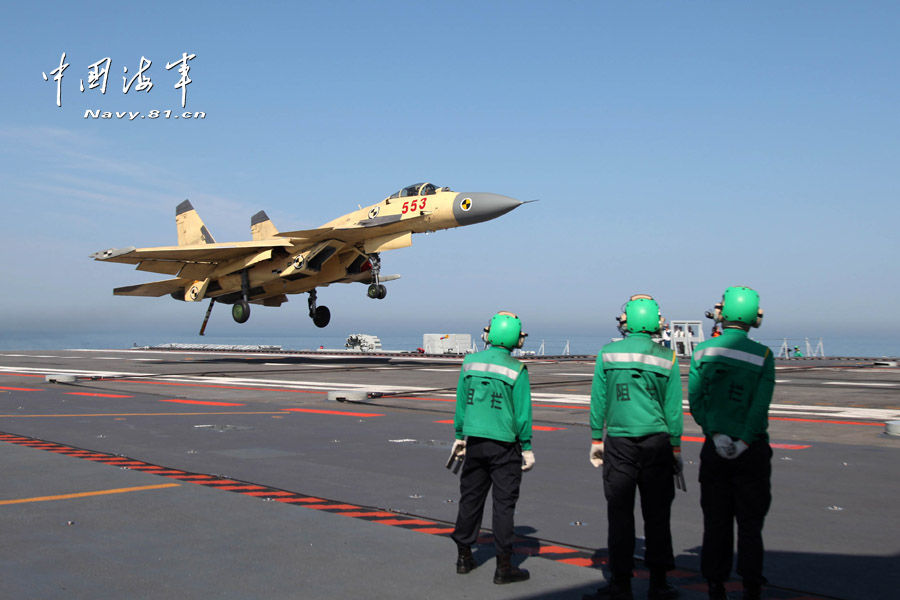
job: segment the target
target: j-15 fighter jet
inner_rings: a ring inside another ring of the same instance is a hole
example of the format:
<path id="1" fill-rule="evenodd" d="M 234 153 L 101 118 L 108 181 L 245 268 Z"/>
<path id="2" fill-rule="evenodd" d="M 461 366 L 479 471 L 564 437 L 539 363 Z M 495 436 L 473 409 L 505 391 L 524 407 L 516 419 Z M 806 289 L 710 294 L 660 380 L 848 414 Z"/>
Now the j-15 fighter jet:
<path id="1" fill-rule="evenodd" d="M 459 193 L 426 182 L 405 187 L 380 202 L 337 218 L 315 229 L 279 232 L 263 210 L 251 217 L 251 241 L 216 243 L 191 203 L 187 199 L 176 207 L 178 246 L 110 249 L 91 254 L 94 260 L 132 264 L 139 270 L 175 276 L 171 279 L 113 289 L 115 295 L 160 297 L 166 295 L 188 302 L 211 300 L 199 334 L 204 332 L 214 302 L 232 304 L 232 317 L 240 324 L 250 317 L 250 304 L 277 306 L 288 301 L 287 294 L 308 293 L 309 315 L 317 327 L 324 327 L 330 322 L 330 310 L 325 306 L 316 306 L 317 288 L 336 283 L 368 283 L 368 298 L 383 299 L 387 295 L 383 282 L 400 277 L 396 275 L 381 276 L 380 252 L 411 246 L 412 233 L 429 232 L 482 222 L 501 216 L 524 203 L 509 197 L 491 193 Z"/>

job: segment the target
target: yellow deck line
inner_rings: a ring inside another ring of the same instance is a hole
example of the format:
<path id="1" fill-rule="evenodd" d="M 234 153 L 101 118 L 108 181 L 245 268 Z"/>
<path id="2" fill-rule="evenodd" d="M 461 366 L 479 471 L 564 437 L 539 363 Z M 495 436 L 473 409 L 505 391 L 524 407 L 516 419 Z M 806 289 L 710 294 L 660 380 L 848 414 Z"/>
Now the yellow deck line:
<path id="1" fill-rule="evenodd" d="M 177 483 L 155 485 L 125 488 L 60 495 L 8 500 L 0 500 L 0 505 L 6 505 L 35 502 L 62 500 L 104 495 L 124 493 L 175 487 L 182 485 Z"/>

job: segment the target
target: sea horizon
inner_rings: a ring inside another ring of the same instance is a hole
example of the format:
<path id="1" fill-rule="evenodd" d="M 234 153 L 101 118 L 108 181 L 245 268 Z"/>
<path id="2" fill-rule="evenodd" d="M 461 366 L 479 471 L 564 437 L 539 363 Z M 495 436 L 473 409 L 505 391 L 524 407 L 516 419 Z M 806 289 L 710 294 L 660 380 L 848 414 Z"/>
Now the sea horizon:
<path id="1" fill-rule="evenodd" d="M 368 332 L 355 331 L 344 334 L 311 332 L 314 335 L 282 335 L 262 332 L 254 335 L 229 335 L 213 334 L 204 336 L 179 334 L 168 332 L 52 332 L 24 331 L 0 332 L 0 351 L 33 351 L 87 349 L 122 349 L 169 344 L 245 345 L 277 346 L 284 350 L 344 349 L 347 336 L 354 333 L 365 333 L 378 336 L 384 350 L 413 351 L 423 346 L 423 334 L 395 333 L 390 332 L 381 334 L 373 330 Z M 807 340 L 814 355 L 820 340 L 826 357 L 854 357 L 889 358 L 900 357 L 900 342 L 896 338 L 840 335 L 817 337 L 755 337 L 751 331 L 751 337 L 769 346 L 776 355 L 786 341 L 789 348 L 797 347 L 807 356 Z M 559 333 L 550 335 L 531 335 L 522 350 L 547 355 L 562 355 L 568 347 L 568 355 L 596 355 L 599 349 L 611 340 L 610 336 Z M 469 333 L 477 349 L 482 349 L 480 334 Z M 422 333 L 451 333 L 437 330 Z"/>

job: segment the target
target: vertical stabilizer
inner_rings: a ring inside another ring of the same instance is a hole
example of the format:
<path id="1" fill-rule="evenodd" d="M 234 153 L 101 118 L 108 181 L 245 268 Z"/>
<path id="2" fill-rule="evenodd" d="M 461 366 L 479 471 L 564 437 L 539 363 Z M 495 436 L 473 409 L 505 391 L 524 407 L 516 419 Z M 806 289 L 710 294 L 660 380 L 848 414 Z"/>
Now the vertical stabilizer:
<path id="1" fill-rule="evenodd" d="M 251 217 L 251 234 L 253 240 L 262 240 L 274 238 L 277 235 L 278 231 L 270 219 L 264 211 L 260 211 Z"/>
<path id="2" fill-rule="evenodd" d="M 185 200 L 176 207 L 176 223 L 179 246 L 187 245 L 208 244 L 215 243 L 214 239 L 206 227 L 195 209 L 194 209 L 189 200 Z"/>

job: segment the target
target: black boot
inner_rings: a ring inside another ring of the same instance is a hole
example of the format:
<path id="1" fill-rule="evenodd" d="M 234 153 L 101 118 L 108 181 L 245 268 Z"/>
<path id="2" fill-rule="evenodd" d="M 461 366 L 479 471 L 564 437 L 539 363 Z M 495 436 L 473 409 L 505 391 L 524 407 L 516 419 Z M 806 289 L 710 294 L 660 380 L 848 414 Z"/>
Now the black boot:
<path id="1" fill-rule="evenodd" d="M 630 579 L 616 580 L 614 577 L 607 586 L 599 588 L 595 594 L 591 595 L 584 595 L 582 600 L 633 600 L 633 598 Z"/>
<path id="2" fill-rule="evenodd" d="M 712 581 L 708 581 L 709 600 L 727 600 L 727 594 L 724 586 L 722 582 Z"/>
<path id="3" fill-rule="evenodd" d="M 528 580 L 530 576 L 528 571 L 519 569 L 511 564 L 511 554 L 497 554 L 497 565 L 494 576 L 493 582 L 496 584 L 505 584 Z"/>
<path id="4" fill-rule="evenodd" d="M 743 600 L 761 600 L 761 585 L 757 583 L 753 584 L 744 582 L 744 589 L 742 597 Z"/>
<path id="5" fill-rule="evenodd" d="M 673 600 L 679 597 L 679 592 L 667 582 L 665 570 L 657 570 L 653 569 L 650 574 L 650 580 L 648 592 L 648 600 Z"/>
<path id="6" fill-rule="evenodd" d="M 458 556 L 456 566 L 457 574 L 466 574 L 473 570 L 476 566 L 470 546 L 458 545 Z"/>

